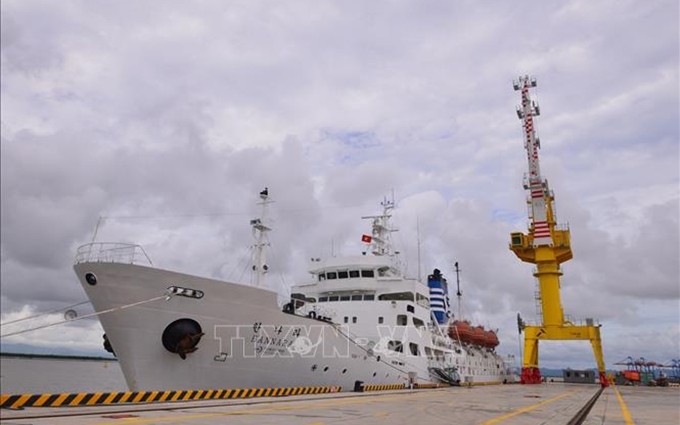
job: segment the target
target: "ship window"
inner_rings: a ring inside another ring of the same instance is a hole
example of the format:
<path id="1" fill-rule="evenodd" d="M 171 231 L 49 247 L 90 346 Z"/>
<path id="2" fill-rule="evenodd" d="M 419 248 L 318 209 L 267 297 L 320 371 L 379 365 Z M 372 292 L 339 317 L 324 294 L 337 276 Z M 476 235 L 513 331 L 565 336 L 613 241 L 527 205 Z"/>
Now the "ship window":
<path id="1" fill-rule="evenodd" d="M 357 322 L 357 318 L 358 317 L 354 316 L 352 318 L 352 323 L 356 324 Z"/>
<path id="2" fill-rule="evenodd" d="M 399 341 L 394 341 L 392 340 L 388 342 L 388 349 L 389 349 L 396 352 L 403 352 L 403 347 L 401 342 Z"/>
<path id="3" fill-rule="evenodd" d="M 291 295 L 291 299 L 296 301 L 295 302 L 295 308 L 297 308 L 301 307 L 304 303 L 308 302 L 310 303 L 314 303 L 316 302 L 316 298 L 306 297 L 304 294 L 300 293 L 294 293 L 292 294 Z"/>
<path id="4" fill-rule="evenodd" d="M 348 271 L 339 271 L 338 274 L 338 278 L 341 279 L 347 279 L 348 277 Z"/>
<path id="5" fill-rule="evenodd" d="M 348 316 L 345 316 L 344 319 L 344 323 L 348 323 Z"/>
<path id="6" fill-rule="evenodd" d="M 340 301 L 348 301 L 350 300 L 350 296 L 348 295 L 342 295 L 344 296 L 340 296 Z"/>
<path id="7" fill-rule="evenodd" d="M 419 293 L 416 293 L 416 300 L 418 304 L 426 308 L 428 308 L 430 307 L 429 300 L 427 297 Z"/>
<path id="8" fill-rule="evenodd" d="M 337 296 L 330 296 L 329 299 L 330 302 L 338 301 L 339 297 Z"/>
<path id="9" fill-rule="evenodd" d="M 323 297 L 319 297 L 319 302 L 324 302 L 328 301 L 328 297 L 324 296 Z"/>
<path id="10" fill-rule="evenodd" d="M 417 328 L 424 327 L 424 321 L 415 317 L 413 317 L 413 323 Z"/>
<path id="11" fill-rule="evenodd" d="M 362 295 L 352 295 L 351 298 L 352 301 L 361 301 L 362 299 Z"/>
<path id="12" fill-rule="evenodd" d="M 415 343 L 409 343 L 409 348 L 412 355 L 417 356 L 419 355 L 418 345 Z"/>
<path id="13" fill-rule="evenodd" d="M 363 299 L 366 301 L 370 301 L 374 300 L 374 294 L 365 294 Z"/>
<path id="14" fill-rule="evenodd" d="M 379 296 L 379 300 L 399 300 L 403 301 L 405 300 L 410 301 L 414 301 L 414 296 L 412 292 L 401 292 L 397 293 L 393 293 L 383 294 Z"/>
<path id="15" fill-rule="evenodd" d="M 414 313 L 415 309 L 413 305 L 407 305 L 407 312 L 409 312 Z"/>
<path id="16" fill-rule="evenodd" d="M 407 316 L 405 315 L 397 315 L 397 322 L 396 320 L 397 325 L 402 326 L 406 326 L 407 324 Z"/>
<path id="17" fill-rule="evenodd" d="M 325 274 L 323 273 L 319 273 L 318 278 L 319 281 L 324 281 L 326 278 Z"/>
<path id="18" fill-rule="evenodd" d="M 378 323 L 381 324 L 384 322 L 384 318 L 381 316 L 379 317 L 378 318 Z"/>
<path id="19" fill-rule="evenodd" d="M 327 279 L 332 280 L 337 278 L 337 273 L 335 272 L 327 272 L 326 275 Z"/>
<path id="20" fill-rule="evenodd" d="M 373 278 L 374 276 L 374 271 L 372 270 L 361 270 L 361 277 L 366 278 Z"/>
<path id="21" fill-rule="evenodd" d="M 358 278 L 360 277 L 360 273 L 359 270 L 350 270 L 349 273 L 349 277 L 352 278 Z"/>

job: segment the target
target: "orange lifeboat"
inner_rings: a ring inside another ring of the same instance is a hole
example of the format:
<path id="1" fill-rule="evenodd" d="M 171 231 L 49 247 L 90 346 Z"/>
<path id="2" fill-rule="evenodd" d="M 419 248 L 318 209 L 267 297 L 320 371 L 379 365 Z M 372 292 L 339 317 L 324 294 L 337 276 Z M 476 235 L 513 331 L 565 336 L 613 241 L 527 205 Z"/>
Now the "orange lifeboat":
<path id="1" fill-rule="evenodd" d="M 485 343 L 486 332 L 483 326 L 478 326 L 473 329 L 473 334 L 471 340 L 472 344 L 483 346 Z"/>
<path id="2" fill-rule="evenodd" d="M 485 332 L 485 342 L 484 346 L 487 348 L 494 348 L 499 345 L 499 341 L 495 331 L 490 330 Z"/>
<path id="3" fill-rule="evenodd" d="M 456 340 L 456 341 L 460 339 L 460 341 L 466 343 L 470 343 L 474 333 L 474 330 L 471 326 L 469 322 L 465 321 L 455 320 L 449 327 L 448 333 L 450 338 Z"/>

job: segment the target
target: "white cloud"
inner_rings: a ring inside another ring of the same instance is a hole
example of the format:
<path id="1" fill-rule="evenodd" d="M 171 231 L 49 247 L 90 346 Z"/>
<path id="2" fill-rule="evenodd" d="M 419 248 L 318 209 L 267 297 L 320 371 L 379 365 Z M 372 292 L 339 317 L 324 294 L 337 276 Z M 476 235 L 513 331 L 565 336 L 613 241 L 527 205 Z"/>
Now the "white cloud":
<path id="1" fill-rule="evenodd" d="M 653 335 L 660 356 L 678 352 L 679 295 L 678 232 L 678 5 L 674 2 L 570 2 L 564 5 L 494 2 L 487 4 L 392 2 L 383 3 L 316 1 L 274 5 L 257 2 L 203 2 L 199 6 L 165 2 L 67 3 L 4 1 L 2 7 L 1 277 L 3 313 L 26 314 L 80 301 L 84 296 L 69 268 L 76 246 L 89 240 L 98 217 L 106 215 L 100 238 L 142 242 L 157 264 L 173 269 L 222 278 L 240 275 L 250 240 L 248 220 L 254 216 L 253 195 L 268 185 L 276 198 L 273 269 L 281 271 L 287 283 L 306 278 L 305 259 L 335 250 L 358 250 L 366 225 L 357 218 L 374 212 L 378 202 L 394 188 L 398 202 L 399 243 L 413 275 L 417 270 L 416 221 L 420 222 L 422 274 L 437 266 L 453 281 L 452 261 L 461 263 L 466 313 L 486 325 L 499 328 L 505 352 L 516 352 L 516 312 L 530 319 L 534 311 L 532 266 L 519 262 L 507 248 L 509 232 L 525 229 L 526 210 L 521 182 L 526 160 L 510 82 L 519 74 L 536 73 L 542 114 L 536 121 L 542 144 L 542 169 L 557 194 L 559 219 L 571 223 L 575 259 L 564 265 L 563 302 L 567 314 L 601 317 L 607 359 L 635 355 L 636 346 L 622 343 L 625 333 Z M 547 344 L 540 357 L 549 365 L 591 365 L 589 346 L 575 349 L 567 359 L 561 344 Z M 74 340 L 89 340 L 95 329 L 68 329 Z M 47 344 L 60 344 L 50 335 L 38 335 Z M 278 278 L 271 285 L 285 292 Z"/>

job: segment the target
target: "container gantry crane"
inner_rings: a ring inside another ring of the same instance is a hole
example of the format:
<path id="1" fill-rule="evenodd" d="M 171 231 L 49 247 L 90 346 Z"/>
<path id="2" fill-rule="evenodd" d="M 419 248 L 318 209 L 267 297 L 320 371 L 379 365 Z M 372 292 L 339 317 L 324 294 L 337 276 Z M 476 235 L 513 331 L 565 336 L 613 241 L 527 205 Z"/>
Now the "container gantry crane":
<path id="1" fill-rule="evenodd" d="M 548 182 L 541 176 L 538 153 L 540 143 L 535 131 L 533 117 L 540 114 L 539 106 L 531 100 L 529 89 L 536 86 L 536 80 L 525 75 L 513 83 L 514 89 L 521 92 L 521 106 L 517 108 L 517 115 L 523 123 L 524 141 L 528 162 L 528 172 L 524 177 L 524 188 L 529 192 L 528 205 L 530 223 L 527 234 L 516 232 L 511 234 L 510 248 L 520 260 L 537 265 L 533 275 L 538 279 L 541 314 L 541 323 L 537 325 L 525 325 L 523 364 L 520 380 L 524 384 L 541 383 L 541 375 L 538 366 L 538 349 L 540 340 L 590 340 L 599 372 L 600 383 L 604 387 L 608 386 L 600 334 L 600 325 L 595 325 L 591 319 L 586 319 L 586 325 L 578 325 L 565 320 L 560 297 L 560 264 L 573 258 L 570 242 L 570 231 L 567 226 L 557 225 L 554 213 L 554 195 L 548 186 Z"/>

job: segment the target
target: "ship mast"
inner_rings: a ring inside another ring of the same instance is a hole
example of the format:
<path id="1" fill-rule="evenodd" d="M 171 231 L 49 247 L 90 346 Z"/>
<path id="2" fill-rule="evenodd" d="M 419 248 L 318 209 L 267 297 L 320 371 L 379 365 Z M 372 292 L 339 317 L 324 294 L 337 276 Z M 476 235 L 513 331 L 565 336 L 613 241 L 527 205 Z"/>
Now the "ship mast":
<path id="1" fill-rule="evenodd" d="M 398 230 L 391 228 L 389 221 L 391 217 L 391 213 L 394 208 L 394 200 L 389 200 L 386 198 L 380 203 L 383 208 L 383 213 L 379 215 L 365 216 L 360 217 L 363 219 L 372 219 L 371 252 L 377 256 L 381 256 L 385 255 L 389 256 L 394 254 L 391 239 L 391 233 Z"/>
<path id="2" fill-rule="evenodd" d="M 460 271 L 459 266 L 457 260 L 454 265 L 455 267 L 456 276 L 457 290 L 456 294 L 457 296 L 457 313 L 458 313 L 457 317 L 458 319 L 462 319 L 461 305 L 461 301 L 462 293 L 460 289 L 460 281 L 459 277 Z"/>
<path id="3" fill-rule="evenodd" d="M 261 206 L 261 212 L 260 217 L 250 220 L 250 224 L 252 228 L 253 236 L 255 240 L 252 271 L 253 270 L 253 284 L 256 288 L 262 286 L 266 274 L 269 268 L 266 262 L 266 249 L 269 245 L 268 232 L 272 230 L 267 224 L 268 205 L 274 202 L 269 199 L 268 187 L 259 193 L 261 201 L 257 204 Z"/>
<path id="4" fill-rule="evenodd" d="M 541 323 L 537 325 L 526 325 L 521 382 L 529 384 L 542 382 L 538 363 L 538 340 L 590 340 L 599 370 L 601 386 L 607 386 L 599 326 L 594 325 L 592 319 L 586 319 L 586 325 L 577 325 L 565 320 L 560 297 L 560 264 L 573 258 L 570 242 L 570 229 L 565 225 L 557 225 L 554 213 L 554 195 L 541 175 L 540 171 L 538 150 L 541 144 L 535 133 L 533 117 L 541 114 L 538 105 L 530 99 L 529 89 L 536 86 L 536 80 L 525 75 L 519 78 L 513 85 L 515 90 L 521 91 L 521 105 L 517 110 L 518 118 L 523 121 L 524 139 L 524 147 L 527 151 L 528 173 L 524 177 L 524 188 L 528 190 L 529 224 L 528 234 L 517 232 L 511 234 L 510 248 L 520 260 L 537 265 L 534 274 L 538 281 L 539 290 L 537 299 L 541 307 Z"/>
<path id="5" fill-rule="evenodd" d="M 396 273 L 401 273 L 400 262 L 398 256 L 398 252 L 395 252 L 391 240 L 391 233 L 399 231 L 391 225 L 390 220 L 392 216 L 392 212 L 395 207 L 394 196 L 389 200 L 385 197 L 381 204 L 383 208 L 383 213 L 379 215 L 365 216 L 360 217 L 363 219 L 372 219 L 372 234 L 370 240 L 370 250 L 373 255 L 378 256 L 387 256 L 391 258 L 392 262 L 392 268 Z"/>

